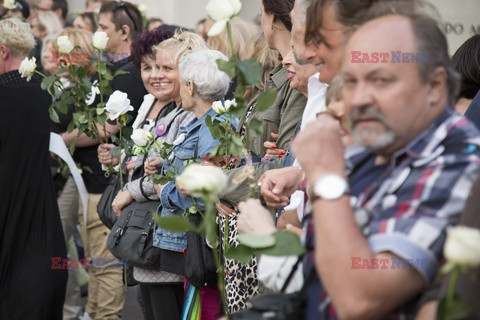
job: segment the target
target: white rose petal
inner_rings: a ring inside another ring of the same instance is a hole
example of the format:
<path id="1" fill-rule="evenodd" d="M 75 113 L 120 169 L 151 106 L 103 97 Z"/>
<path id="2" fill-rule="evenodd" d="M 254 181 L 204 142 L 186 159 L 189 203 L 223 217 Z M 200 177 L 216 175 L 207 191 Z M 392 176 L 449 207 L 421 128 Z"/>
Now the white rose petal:
<path id="1" fill-rule="evenodd" d="M 236 101 L 235 100 L 235 99 L 231 100 L 225 100 L 224 105 L 225 110 L 228 112 L 232 107 L 236 107 L 237 105 Z"/>
<path id="2" fill-rule="evenodd" d="M 62 53 L 68 54 L 72 51 L 74 47 L 67 36 L 59 36 L 57 40 L 57 43 L 59 47 L 59 51 Z"/>
<path id="3" fill-rule="evenodd" d="M 93 46 L 98 49 L 101 50 L 105 50 L 106 48 L 106 46 L 109 40 L 109 38 L 105 32 L 101 31 L 97 31 L 93 36 Z"/>
<path id="4" fill-rule="evenodd" d="M 444 254 L 448 261 L 464 266 L 475 267 L 480 265 L 480 230 L 463 226 L 459 226 L 455 227 L 447 228 L 447 237 L 444 249 Z"/>
<path id="5" fill-rule="evenodd" d="M 9 10 L 13 8 L 15 3 L 15 0 L 4 0 L 3 3 L 3 7 L 4 7 Z"/>
<path id="6" fill-rule="evenodd" d="M 183 187 L 187 193 L 193 196 L 201 196 L 205 192 L 210 194 L 217 195 L 220 191 L 226 187 L 228 179 L 223 170 L 214 166 L 204 166 L 197 164 L 192 164 L 187 166 L 183 173 L 176 179 L 176 183 Z"/>
<path id="7" fill-rule="evenodd" d="M 135 109 L 130 105 L 130 101 L 127 94 L 118 90 L 113 92 L 106 104 L 105 110 L 109 113 L 109 120 L 116 120 L 119 116 L 124 114 L 129 111 L 133 111 Z"/>
<path id="8" fill-rule="evenodd" d="M 222 101 L 214 101 L 212 105 L 212 109 L 218 114 L 222 114 L 226 112 L 226 110 L 222 104 Z"/>
<path id="9" fill-rule="evenodd" d="M 242 5 L 240 1 L 241 0 L 227 0 L 234 9 L 234 15 L 236 15 L 241 11 Z"/>
<path id="10" fill-rule="evenodd" d="M 221 21 L 216 21 L 210 28 L 208 31 L 207 35 L 210 37 L 213 37 L 219 35 L 225 28 L 228 20 L 219 20 Z"/>
<path id="11" fill-rule="evenodd" d="M 36 59 L 37 58 L 33 57 L 29 60 L 27 56 L 21 63 L 21 64 L 18 70 L 22 78 L 28 78 L 25 80 L 30 81 L 33 75 L 36 68 Z"/>
<path id="12" fill-rule="evenodd" d="M 148 142 L 153 140 L 153 135 L 150 131 L 142 129 L 135 129 L 132 133 L 131 138 L 135 144 L 137 146 L 141 147 L 145 147 L 148 143 Z"/>
<path id="13" fill-rule="evenodd" d="M 146 5 L 144 4 L 139 4 L 138 7 L 137 7 L 141 14 L 145 16 L 147 15 L 147 10 L 148 10 Z"/>
<path id="14" fill-rule="evenodd" d="M 207 4 L 206 9 L 208 16 L 215 21 L 226 20 L 231 19 L 229 18 L 233 16 L 235 9 L 229 2 L 230 1 L 222 0 L 210 0 Z"/>

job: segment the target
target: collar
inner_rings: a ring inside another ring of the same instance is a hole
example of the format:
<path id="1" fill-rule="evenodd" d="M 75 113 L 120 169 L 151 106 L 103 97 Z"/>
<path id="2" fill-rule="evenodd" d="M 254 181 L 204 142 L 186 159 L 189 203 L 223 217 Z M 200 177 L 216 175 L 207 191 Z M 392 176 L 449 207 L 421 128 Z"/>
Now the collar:
<path id="1" fill-rule="evenodd" d="M 23 83 L 26 83 L 26 80 L 22 78 L 18 70 L 13 70 L 0 75 L 0 86 L 5 86 Z"/>
<path id="2" fill-rule="evenodd" d="M 270 78 L 273 82 L 276 87 L 279 88 L 283 85 L 288 81 L 288 71 L 284 68 L 282 64 L 279 64 L 272 70 L 270 74 Z"/>
<path id="3" fill-rule="evenodd" d="M 194 119 L 191 123 L 186 126 L 181 127 L 180 129 L 189 135 L 190 135 L 190 133 L 198 128 L 203 124 L 205 123 L 205 120 L 208 114 L 212 119 L 214 118 L 218 115 L 217 114 L 211 107 L 203 116 L 197 119 Z"/>
<path id="4" fill-rule="evenodd" d="M 447 108 L 434 122 L 403 148 L 394 153 L 392 159 L 397 159 L 402 156 L 405 155 L 414 159 L 426 158 L 426 157 L 430 158 L 439 145 L 446 139 L 453 121 L 455 120 L 455 113 L 451 108 Z M 446 121 L 450 118 L 452 121 Z"/>

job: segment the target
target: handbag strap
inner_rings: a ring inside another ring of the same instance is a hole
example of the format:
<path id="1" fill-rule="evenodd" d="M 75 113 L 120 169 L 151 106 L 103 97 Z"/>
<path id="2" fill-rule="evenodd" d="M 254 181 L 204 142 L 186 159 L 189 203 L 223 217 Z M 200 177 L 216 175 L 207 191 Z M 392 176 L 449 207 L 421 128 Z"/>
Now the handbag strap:
<path id="1" fill-rule="evenodd" d="M 291 270 L 286 279 L 280 291 L 280 292 L 284 293 L 286 290 L 293 276 L 297 270 L 298 266 L 302 260 L 304 256 L 305 255 L 302 255 L 298 257 L 298 258 L 294 265 L 293 265 Z"/>
<path id="2" fill-rule="evenodd" d="M 144 251 L 147 244 L 148 237 L 151 229 L 152 229 L 153 225 L 153 221 L 151 218 L 150 221 L 145 227 L 141 234 L 141 236 L 138 242 L 137 247 L 137 254 L 138 256 L 142 256 Z"/>
<path id="3" fill-rule="evenodd" d="M 118 243 L 124 232 L 124 230 L 128 224 L 129 221 L 131 217 L 132 213 L 131 211 L 128 211 L 128 213 L 123 225 L 119 226 L 116 230 L 114 235 L 115 241 L 115 245 L 118 245 Z"/>

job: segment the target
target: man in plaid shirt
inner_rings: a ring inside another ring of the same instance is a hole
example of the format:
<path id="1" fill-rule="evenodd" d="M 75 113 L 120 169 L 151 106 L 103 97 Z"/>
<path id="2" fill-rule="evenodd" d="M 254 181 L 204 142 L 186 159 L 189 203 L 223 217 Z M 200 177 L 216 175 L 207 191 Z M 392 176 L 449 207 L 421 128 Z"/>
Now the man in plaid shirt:
<path id="1" fill-rule="evenodd" d="M 450 69 L 447 44 L 444 34 L 433 19 L 418 13 L 411 5 L 390 5 L 374 9 L 359 28 L 352 35 L 345 47 L 342 75 L 344 82 L 343 96 L 354 139 L 365 148 L 345 161 L 339 122 L 328 115 L 321 115 L 293 140 L 292 148 L 304 171 L 308 182 L 307 192 L 313 209 L 312 220 L 307 229 L 307 247 L 316 248 L 308 262 L 315 265 L 320 281 L 318 294 L 308 296 L 310 306 L 314 304 L 315 314 L 307 311 L 306 319 L 344 319 L 413 318 L 417 296 L 430 285 L 438 270 L 441 261 L 446 227 L 457 222 L 472 184 L 480 170 L 480 133 L 467 119 L 453 112 L 449 106 L 455 101 L 458 79 Z M 262 181 L 262 195 L 271 207 L 284 206 L 293 190 L 302 188 L 302 173 L 287 168 L 282 174 L 271 175 Z M 386 62 L 381 63 L 381 52 L 389 55 Z M 394 57 L 399 51 L 401 58 L 399 62 Z M 415 55 L 429 58 L 415 60 Z"/>

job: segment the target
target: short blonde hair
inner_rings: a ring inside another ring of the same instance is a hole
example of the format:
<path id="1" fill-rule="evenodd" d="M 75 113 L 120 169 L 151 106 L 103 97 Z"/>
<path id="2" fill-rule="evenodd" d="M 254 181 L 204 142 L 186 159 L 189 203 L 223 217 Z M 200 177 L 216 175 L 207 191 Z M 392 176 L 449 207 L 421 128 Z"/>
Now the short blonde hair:
<path id="1" fill-rule="evenodd" d="M 71 54 L 76 52 L 86 54 L 83 56 L 87 56 L 90 58 L 95 49 L 94 50 L 93 43 L 93 36 L 92 32 L 84 29 L 76 28 L 69 28 L 71 27 L 65 29 L 59 36 L 67 36 L 74 48 L 71 53 Z M 88 76 L 92 77 L 96 70 L 96 64 L 90 59 L 88 59 L 88 63 L 81 64 L 84 65 Z M 57 41 L 52 41 L 52 49 L 58 52 L 59 48 Z"/>
<path id="2" fill-rule="evenodd" d="M 343 87 L 343 80 L 340 75 L 339 77 L 338 74 L 331 82 L 328 87 L 326 93 L 326 104 L 327 108 L 328 106 L 331 102 L 341 101 L 342 99 Z"/>
<path id="3" fill-rule="evenodd" d="M 239 17 L 234 17 L 230 22 L 232 33 L 233 46 L 240 60 L 244 60 L 250 58 L 253 50 L 252 46 L 247 45 L 249 41 L 257 31 L 256 26 Z M 207 38 L 207 44 L 211 49 L 220 51 L 229 57 L 232 55 L 230 44 L 228 39 L 227 28 L 223 28 L 225 29 L 218 35 Z M 206 20 L 208 25 L 210 20 Z"/>
<path id="4" fill-rule="evenodd" d="M 163 50 L 166 55 L 166 59 L 173 63 L 178 64 L 181 56 L 187 51 L 196 50 L 209 49 L 206 43 L 200 35 L 190 32 L 176 31 L 173 37 L 165 40 L 158 44 L 153 47 L 153 52 L 156 54 L 159 50 Z"/>
<path id="5" fill-rule="evenodd" d="M 12 19 L 6 19 L 0 21 L 0 44 L 6 46 L 10 49 L 12 56 L 16 58 L 21 60 L 26 57 L 29 53 L 35 46 L 35 41 L 29 24 L 20 21 L 20 20 L 14 18 Z"/>

